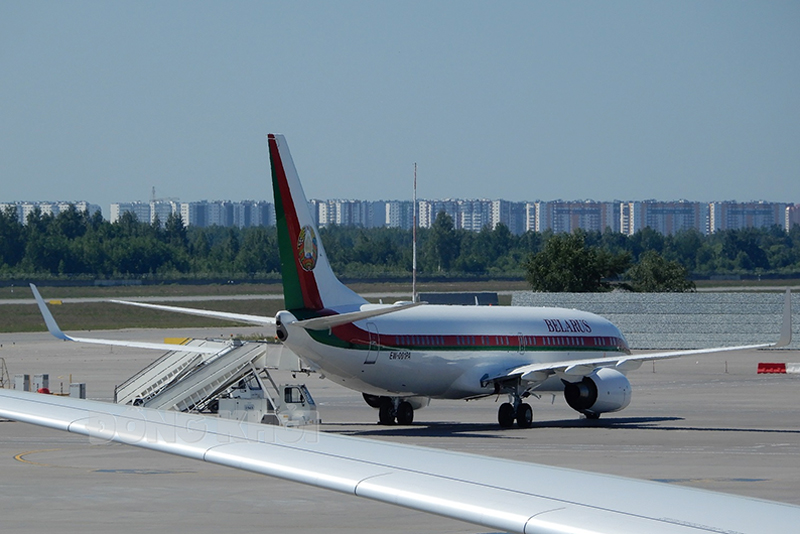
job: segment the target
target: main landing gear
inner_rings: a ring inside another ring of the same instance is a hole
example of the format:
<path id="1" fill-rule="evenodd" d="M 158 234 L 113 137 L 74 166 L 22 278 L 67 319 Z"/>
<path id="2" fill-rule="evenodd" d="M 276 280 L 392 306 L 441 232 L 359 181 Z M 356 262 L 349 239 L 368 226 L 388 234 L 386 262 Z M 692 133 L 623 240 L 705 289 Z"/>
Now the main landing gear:
<path id="1" fill-rule="evenodd" d="M 501 404 L 498 413 L 498 421 L 501 427 L 505 428 L 509 428 L 513 426 L 515 419 L 519 428 L 531 428 L 533 420 L 533 412 L 532 408 L 529 404 L 522 402 L 518 399 L 514 399 L 515 403 L 508 402 Z M 516 403 L 516 409 L 514 405 Z"/>
<path id="2" fill-rule="evenodd" d="M 500 405 L 498 412 L 498 423 L 503 428 L 511 428 L 516 420 L 518 428 L 531 428 L 533 420 L 533 411 L 530 405 L 522 401 L 523 397 L 527 397 L 529 394 L 521 385 L 518 380 L 514 383 L 496 384 L 496 392 L 499 394 L 504 392 L 508 394 L 508 401 Z"/>
<path id="3" fill-rule="evenodd" d="M 394 425 L 396 423 L 400 425 L 409 425 L 413 423 L 414 415 L 414 408 L 410 402 L 403 400 L 399 397 L 390 397 L 384 396 L 378 397 L 371 395 L 364 394 L 364 397 L 370 406 L 377 407 L 379 412 L 379 424 L 384 425 Z"/>
<path id="4" fill-rule="evenodd" d="M 379 423 L 383 425 L 392 425 L 396 423 L 402 425 L 408 425 L 412 424 L 414 416 L 414 411 L 412 406 L 409 402 L 400 400 L 400 398 L 381 397 L 379 409 Z"/>

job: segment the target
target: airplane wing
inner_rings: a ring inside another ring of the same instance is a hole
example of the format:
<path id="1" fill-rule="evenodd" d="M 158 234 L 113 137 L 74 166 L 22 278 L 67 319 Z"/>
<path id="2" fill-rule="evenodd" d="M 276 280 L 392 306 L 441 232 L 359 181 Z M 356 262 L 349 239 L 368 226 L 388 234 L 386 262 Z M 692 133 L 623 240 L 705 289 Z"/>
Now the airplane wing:
<path id="1" fill-rule="evenodd" d="M 275 336 L 275 318 L 271 317 L 229 312 L 216 311 L 182 307 L 162 305 L 147 303 L 118 300 L 109 300 L 114 303 L 164 311 L 180 313 L 245 323 L 266 327 L 268 330 L 267 335 Z"/>
<path id="2" fill-rule="evenodd" d="M 263 474 L 473 523 L 490 529 L 529 534 L 691 534 L 708 533 L 749 534 L 794 531 L 800 522 L 800 507 L 676 486 L 454 452 L 299 429 L 238 422 L 211 417 L 0 389 L 0 417 L 88 436 L 92 442 L 113 441 Z"/>
<path id="3" fill-rule="evenodd" d="M 624 372 L 637 369 L 643 362 L 650 361 L 676 358 L 684 356 L 766 348 L 779 348 L 788 346 L 792 340 L 792 322 L 791 293 L 787 289 L 785 296 L 783 318 L 779 340 L 774 343 L 768 343 L 723 347 L 647 353 L 632 355 L 618 355 L 600 358 L 536 363 L 515 367 L 493 376 L 486 376 L 481 382 L 486 383 L 520 377 L 523 382 L 541 382 L 551 375 L 556 374 L 565 378 L 586 376 L 597 368 L 608 367 Z"/>
<path id="4" fill-rule="evenodd" d="M 129 341 L 95 338 L 76 337 L 68 335 L 61 330 L 39 292 L 37 288 L 34 284 L 30 284 L 30 286 L 40 311 L 44 319 L 49 332 L 55 337 L 63 340 L 83 343 L 130 347 L 166 351 L 217 354 L 221 349 L 207 347 L 189 346 L 174 344 Z"/>

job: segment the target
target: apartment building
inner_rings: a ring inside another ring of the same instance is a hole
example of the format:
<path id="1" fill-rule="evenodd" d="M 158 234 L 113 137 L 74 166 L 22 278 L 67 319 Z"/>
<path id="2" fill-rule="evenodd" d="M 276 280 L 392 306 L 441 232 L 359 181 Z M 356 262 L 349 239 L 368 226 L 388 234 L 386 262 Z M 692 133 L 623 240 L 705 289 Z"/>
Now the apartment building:
<path id="1" fill-rule="evenodd" d="M 762 201 L 754 202 L 746 202 L 724 201 L 709 203 L 709 234 L 720 230 L 737 229 L 754 227 L 759 228 L 768 227 L 776 225 L 786 228 L 786 208 L 791 205 L 784 203 L 775 203 Z"/>
<path id="2" fill-rule="evenodd" d="M 46 201 L 20 201 L 18 202 L 8 202 L 0 203 L 0 210 L 4 210 L 10 209 L 14 210 L 20 223 L 25 224 L 29 215 L 38 209 L 44 215 L 51 215 L 56 216 L 60 213 L 69 209 L 70 206 L 75 206 L 76 210 L 80 212 L 88 211 L 91 214 L 98 212 L 102 213 L 100 206 L 83 201 L 58 201 L 54 202 Z"/>
<path id="3" fill-rule="evenodd" d="M 646 227 L 648 227 L 664 235 L 671 235 L 683 230 L 693 229 L 707 234 L 708 204 L 683 200 L 667 202 L 652 200 L 645 201 L 619 202 L 619 232 L 630 236 Z"/>
<path id="4" fill-rule="evenodd" d="M 579 229 L 604 232 L 606 228 L 610 228 L 614 231 L 619 231 L 619 219 L 617 215 L 614 202 L 598 202 L 590 200 L 580 201 L 557 201 L 544 202 L 540 201 L 535 203 L 536 231 L 542 232 L 549 229 L 557 233 L 565 232 L 569 233 Z"/>

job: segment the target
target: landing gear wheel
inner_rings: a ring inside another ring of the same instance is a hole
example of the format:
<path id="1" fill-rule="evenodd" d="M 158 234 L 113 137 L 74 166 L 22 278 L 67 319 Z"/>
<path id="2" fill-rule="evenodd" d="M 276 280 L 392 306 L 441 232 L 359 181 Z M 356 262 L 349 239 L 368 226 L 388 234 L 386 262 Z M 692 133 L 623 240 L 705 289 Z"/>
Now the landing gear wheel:
<path id="1" fill-rule="evenodd" d="M 394 406 L 394 404 L 391 399 L 387 397 L 383 397 L 380 402 L 379 411 L 379 424 L 386 425 L 393 425 L 395 422 L 396 412 Z"/>
<path id="2" fill-rule="evenodd" d="M 414 411 L 412 405 L 406 401 L 402 401 L 399 405 L 397 409 L 397 414 L 396 418 L 398 424 L 403 425 L 411 425 L 413 421 L 414 417 Z"/>
<path id="3" fill-rule="evenodd" d="M 588 420 L 597 420 L 599 419 L 601 414 L 600 413 L 590 412 L 583 412 L 585 416 Z"/>
<path id="4" fill-rule="evenodd" d="M 533 411 L 530 405 L 526 403 L 520 403 L 516 411 L 516 417 L 519 428 L 530 428 L 532 424 L 533 418 Z"/>
<path id="5" fill-rule="evenodd" d="M 502 403 L 498 411 L 498 419 L 499 425 L 503 428 L 508 428 L 512 427 L 516 416 L 514 408 L 511 403 Z"/>

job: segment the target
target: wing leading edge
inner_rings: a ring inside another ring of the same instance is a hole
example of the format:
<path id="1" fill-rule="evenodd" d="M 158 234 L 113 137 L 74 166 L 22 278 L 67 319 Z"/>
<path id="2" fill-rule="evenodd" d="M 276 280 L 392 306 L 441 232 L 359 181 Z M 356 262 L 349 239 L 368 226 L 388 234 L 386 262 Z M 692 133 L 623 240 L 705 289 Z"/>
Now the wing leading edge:
<path id="1" fill-rule="evenodd" d="M 503 531 L 539 534 L 617 533 L 687 534 L 704 532 L 749 534 L 790 531 L 800 522 L 800 507 L 662 484 L 427 448 L 389 443 L 306 430 L 236 422 L 211 417 L 20 392 L 0 390 L 0 417 L 76 433 L 98 440 L 118 442 L 268 475 L 444 516 Z"/>

